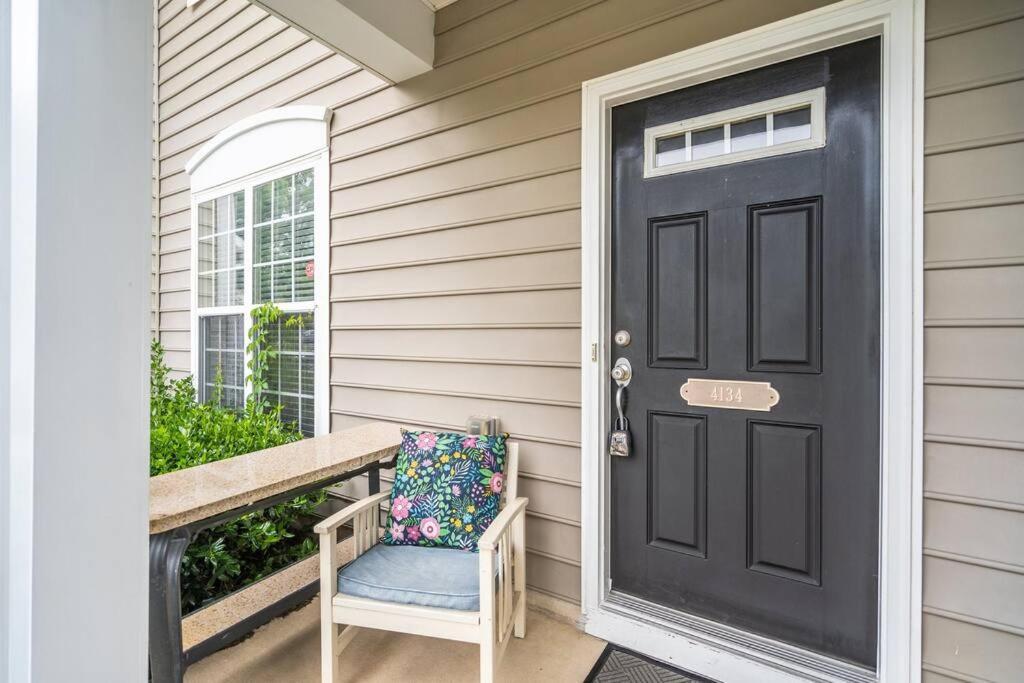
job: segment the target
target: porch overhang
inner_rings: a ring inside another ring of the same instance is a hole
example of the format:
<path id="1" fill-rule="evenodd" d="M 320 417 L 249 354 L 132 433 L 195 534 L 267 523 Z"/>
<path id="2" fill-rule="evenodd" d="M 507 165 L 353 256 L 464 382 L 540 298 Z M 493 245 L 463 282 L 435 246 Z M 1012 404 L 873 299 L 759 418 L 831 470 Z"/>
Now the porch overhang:
<path id="1" fill-rule="evenodd" d="M 376 0 L 301 0 L 249 0 L 253 3 L 392 84 L 415 77 L 432 69 L 434 52 L 434 5 L 429 6 L 421 0 L 390 0 L 384 4 Z"/>

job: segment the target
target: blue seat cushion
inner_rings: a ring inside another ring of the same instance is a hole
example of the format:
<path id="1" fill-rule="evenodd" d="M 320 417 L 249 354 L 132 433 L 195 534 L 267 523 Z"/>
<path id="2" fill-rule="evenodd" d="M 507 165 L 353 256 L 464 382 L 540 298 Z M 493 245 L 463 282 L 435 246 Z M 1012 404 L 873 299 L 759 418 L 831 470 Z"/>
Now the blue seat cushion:
<path id="1" fill-rule="evenodd" d="M 339 570 L 338 591 L 345 595 L 388 602 L 458 610 L 479 611 L 479 554 L 450 548 L 376 544 L 368 551 Z"/>

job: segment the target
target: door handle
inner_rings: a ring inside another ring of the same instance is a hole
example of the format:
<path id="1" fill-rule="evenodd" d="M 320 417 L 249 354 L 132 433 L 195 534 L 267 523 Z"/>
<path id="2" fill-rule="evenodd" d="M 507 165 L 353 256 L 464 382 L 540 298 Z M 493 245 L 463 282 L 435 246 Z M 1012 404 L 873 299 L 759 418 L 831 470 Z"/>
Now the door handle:
<path id="1" fill-rule="evenodd" d="M 610 374 L 617 385 L 615 396 L 615 406 L 618 416 L 609 435 L 609 454 L 621 457 L 629 457 L 631 450 L 631 438 L 629 430 L 629 420 L 625 417 L 624 394 L 632 376 L 632 368 L 627 358 L 619 358 L 615 362 Z"/>
<path id="2" fill-rule="evenodd" d="M 627 358 L 618 358 L 615 362 L 610 374 L 613 380 L 621 387 L 629 386 L 632 375 L 631 366 Z"/>

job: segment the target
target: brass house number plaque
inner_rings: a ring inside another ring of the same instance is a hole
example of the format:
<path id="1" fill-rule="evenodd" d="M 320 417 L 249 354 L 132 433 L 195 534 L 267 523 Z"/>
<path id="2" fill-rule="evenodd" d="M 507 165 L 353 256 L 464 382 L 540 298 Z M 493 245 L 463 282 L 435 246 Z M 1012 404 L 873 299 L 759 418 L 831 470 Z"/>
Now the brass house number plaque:
<path id="1" fill-rule="evenodd" d="M 767 382 L 734 381 L 710 379 L 689 379 L 680 387 L 680 394 L 687 405 L 768 412 L 780 401 L 780 394 Z"/>

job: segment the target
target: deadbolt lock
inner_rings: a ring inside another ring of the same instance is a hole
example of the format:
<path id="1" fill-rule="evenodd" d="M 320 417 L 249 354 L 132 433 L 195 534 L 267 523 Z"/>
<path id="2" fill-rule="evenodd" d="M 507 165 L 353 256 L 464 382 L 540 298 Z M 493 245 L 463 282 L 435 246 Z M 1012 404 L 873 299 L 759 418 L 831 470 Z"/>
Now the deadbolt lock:
<path id="1" fill-rule="evenodd" d="M 616 345 L 623 347 L 629 346 L 631 339 L 631 334 L 625 329 L 616 331 L 613 338 Z"/>

